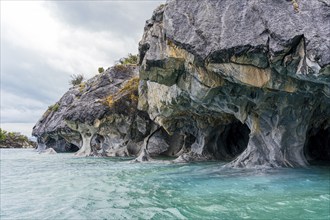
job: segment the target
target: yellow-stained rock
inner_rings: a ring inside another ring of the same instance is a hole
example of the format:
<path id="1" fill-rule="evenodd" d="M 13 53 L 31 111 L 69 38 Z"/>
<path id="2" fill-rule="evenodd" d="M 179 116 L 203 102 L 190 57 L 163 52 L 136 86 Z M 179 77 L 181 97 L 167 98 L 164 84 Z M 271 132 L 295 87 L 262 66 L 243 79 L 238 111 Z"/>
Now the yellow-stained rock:
<path id="1" fill-rule="evenodd" d="M 269 69 L 262 69 L 249 65 L 240 65 L 232 63 L 214 64 L 210 63 L 212 64 L 208 64 L 207 68 L 208 70 L 219 74 L 231 81 L 245 84 L 256 87 L 262 87 L 268 83 L 271 77 L 271 70 Z"/>

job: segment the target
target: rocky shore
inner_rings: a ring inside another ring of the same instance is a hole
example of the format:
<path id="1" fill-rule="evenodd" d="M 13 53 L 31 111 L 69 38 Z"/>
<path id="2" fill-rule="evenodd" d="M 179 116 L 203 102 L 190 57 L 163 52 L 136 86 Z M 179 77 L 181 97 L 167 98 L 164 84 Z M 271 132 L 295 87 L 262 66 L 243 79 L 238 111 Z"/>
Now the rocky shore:
<path id="1" fill-rule="evenodd" d="M 153 157 L 161 155 L 174 157 L 176 162 L 215 160 L 227 161 L 230 167 L 292 167 L 307 166 L 309 162 L 321 160 L 330 161 L 330 49 L 329 4 L 323 0 L 301 1 L 297 5 L 289 1 L 233 1 L 229 0 L 219 1 L 206 0 L 196 1 L 168 0 L 166 4 L 160 6 L 155 10 L 151 19 L 146 22 L 142 39 L 139 44 L 139 65 L 129 65 L 119 64 L 85 82 L 73 87 L 55 104 L 56 108 L 49 108 L 33 128 L 33 135 L 38 138 L 38 151 L 52 148 L 58 152 L 75 152 L 79 156 L 135 156 L 137 161 L 148 161 Z"/>
<path id="2" fill-rule="evenodd" d="M 9 132 L 4 130 L 0 128 L 0 148 L 35 148 L 37 147 L 37 143 L 28 139 L 29 138 L 17 132 Z"/>

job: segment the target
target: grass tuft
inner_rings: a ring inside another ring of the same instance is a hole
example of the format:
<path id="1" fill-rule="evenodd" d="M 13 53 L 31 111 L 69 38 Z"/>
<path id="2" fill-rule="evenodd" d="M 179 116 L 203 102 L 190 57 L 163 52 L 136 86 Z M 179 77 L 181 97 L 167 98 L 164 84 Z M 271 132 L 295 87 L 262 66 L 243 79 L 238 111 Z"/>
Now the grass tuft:
<path id="1" fill-rule="evenodd" d="M 47 111 L 51 111 L 54 112 L 58 111 L 58 110 L 60 106 L 60 104 L 59 103 L 55 103 L 54 105 L 49 106 Z"/>

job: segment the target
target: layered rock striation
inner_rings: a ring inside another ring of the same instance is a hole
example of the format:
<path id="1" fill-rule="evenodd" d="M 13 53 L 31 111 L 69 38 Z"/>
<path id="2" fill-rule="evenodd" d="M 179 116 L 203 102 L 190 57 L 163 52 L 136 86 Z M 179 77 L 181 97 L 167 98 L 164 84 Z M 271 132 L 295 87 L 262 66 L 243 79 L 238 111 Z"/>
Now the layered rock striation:
<path id="1" fill-rule="evenodd" d="M 39 150 L 50 148 L 63 152 L 76 151 L 76 155 L 125 156 L 137 156 L 136 161 L 146 161 L 157 155 L 174 156 L 176 162 L 215 160 L 227 161 L 230 167 L 275 167 L 286 166 L 291 167 L 304 166 L 315 160 L 330 160 L 330 25 L 330 6 L 327 1 L 319 0 L 293 2 L 284 0 L 275 1 L 191 0 L 168 0 L 166 4 L 159 7 L 154 11 L 151 19 L 146 22 L 142 39 L 139 44 L 139 66 L 121 65 L 113 67 L 85 82 L 72 88 L 53 106 L 49 108 L 33 129 L 33 135 L 38 137 Z"/>
<path id="2" fill-rule="evenodd" d="M 330 160 L 330 25 L 329 3 L 319 0 L 299 1 L 298 6 L 290 1 L 239 1 L 225 0 L 221 1 L 205 0 L 193 1 L 169 0 L 166 5 L 160 6 L 146 23 L 144 34 L 139 46 L 140 64 L 139 109 L 148 112 L 150 118 L 170 134 L 181 134 L 191 143 L 185 146 L 187 152 L 180 156 L 177 161 L 216 159 L 231 161 L 229 166 L 240 167 L 271 166 L 271 167 L 286 166 L 294 167 L 307 165 L 313 159 Z"/>

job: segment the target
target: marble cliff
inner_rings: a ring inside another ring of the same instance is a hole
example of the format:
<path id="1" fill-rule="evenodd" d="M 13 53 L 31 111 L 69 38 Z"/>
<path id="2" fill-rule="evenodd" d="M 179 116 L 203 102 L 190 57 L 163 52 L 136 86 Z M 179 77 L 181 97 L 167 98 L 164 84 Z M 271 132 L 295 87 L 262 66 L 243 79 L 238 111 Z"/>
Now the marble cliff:
<path id="1" fill-rule="evenodd" d="M 315 160 L 330 160 L 330 4 L 323 0 L 303 0 L 298 2 L 284 0 L 274 1 L 190 0 L 168 0 L 166 4 L 159 7 L 155 10 L 151 19 L 146 22 L 143 37 L 139 44 L 139 70 L 135 66 L 131 72 L 139 76 L 138 99 L 136 103 L 126 102 L 126 107 L 119 108 L 96 101 L 95 97 L 102 99 L 112 94 L 119 100 L 123 97 L 117 94 L 121 87 L 134 76 L 121 73 L 111 77 L 111 69 L 103 75 L 87 82 L 87 87 L 81 92 L 78 87 L 70 89 L 59 102 L 60 106 L 58 111 L 45 114 L 35 127 L 33 133 L 44 148 L 57 146 L 63 151 L 72 150 L 74 146 L 80 155 L 139 156 L 136 160 L 149 160 L 150 156 L 163 155 L 175 156 L 177 162 L 183 162 L 205 160 L 219 160 L 228 161 L 228 166 L 244 167 L 268 166 L 273 167 L 286 166 L 291 167 L 304 166 Z M 129 113 L 124 112 L 130 107 Z"/>

